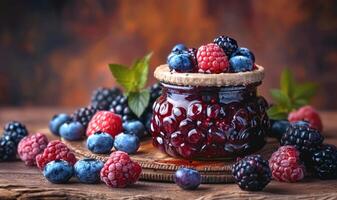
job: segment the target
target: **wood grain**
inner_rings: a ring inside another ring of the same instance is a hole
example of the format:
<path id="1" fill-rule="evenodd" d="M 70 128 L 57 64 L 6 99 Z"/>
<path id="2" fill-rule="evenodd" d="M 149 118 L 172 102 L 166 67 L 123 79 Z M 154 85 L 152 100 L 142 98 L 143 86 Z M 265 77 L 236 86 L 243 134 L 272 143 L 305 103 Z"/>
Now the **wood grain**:
<path id="1" fill-rule="evenodd" d="M 178 188 L 175 184 L 159 182 L 152 182 L 140 181 L 131 187 L 123 189 L 113 189 L 109 188 L 103 184 L 89 185 L 79 183 L 75 178 L 72 178 L 69 184 L 52 184 L 45 180 L 39 170 L 34 167 L 27 167 L 20 161 L 0 163 L 0 199 L 135 199 L 140 200 L 165 199 L 198 199 L 202 200 L 217 199 L 257 199 L 261 200 L 268 199 L 325 199 L 332 200 L 337 199 L 337 180 L 331 180 L 325 181 L 309 178 L 307 178 L 302 182 L 290 184 L 273 181 L 261 192 L 248 192 L 242 191 L 234 184 L 202 184 L 198 190 L 192 191 L 184 191 Z M 53 114 L 63 111 L 70 111 L 66 109 L 34 108 L 14 109 L 0 108 L 0 126 L 3 126 L 5 122 L 14 119 L 24 122 L 32 132 L 39 130 L 42 126 L 46 127 L 49 120 Z M 337 112 L 322 112 L 325 129 L 324 133 L 327 143 L 337 144 Z"/>

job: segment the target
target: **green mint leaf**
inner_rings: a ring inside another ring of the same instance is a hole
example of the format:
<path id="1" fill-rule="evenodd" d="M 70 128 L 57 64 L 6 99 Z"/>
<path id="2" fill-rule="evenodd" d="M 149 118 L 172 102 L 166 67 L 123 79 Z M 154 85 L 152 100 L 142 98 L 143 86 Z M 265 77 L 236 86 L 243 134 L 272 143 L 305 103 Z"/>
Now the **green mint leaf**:
<path id="1" fill-rule="evenodd" d="M 267 111 L 267 113 L 270 119 L 278 120 L 287 119 L 288 114 L 289 113 L 285 111 L 281 108 L 277 106 L 274 106 L 270 107 Z"/>
<path id="2" fill-rule="evenodd" d="M 304 99 L 308 101 L 315 95 L 318 87 L 316 84 L 312 83 L 305 83 L 303 84 L 297 85 L 294 89 L 294 98 L 297 99 Z"/>
<path id="3" fill-rule="evenodd" d="M 278 89 L 272 89 L 271 91 L 271 95 L 273 98 L 275 102 L 275 103 L 284 108 L 287 109 L 291 107 L 291 101 L 289 97 L 282 91 Z"/>
<path id="4" fill-rule="evenodd" d="M 150 53 L 143 57 L 144 58 L 137 60 L 133 65 L 132 70 L 136 75 L 135 80 L 137 87 L 138 92 L 144 88 L 146 84 L 148 79 L 149 63 L 152 53 Z"/>
<path id="5" fill-rule="evenodd" d="M 118 83 L 124 88 L 127 93 L 131 91 L 135 91 L 135 77 L 136 77 L 133 71 L 127 67 L 122 65 L 116 64 L 109 64 L 109 67 L 111 72 L 115 78 L 117 82 Z"/>
<path id="6" fill-rule="evenodd" d="M 309 102 L 309 100 L 307 99 L 296 99 L 293 103 L 292 110 L 295 109 L 297 109 L 303 106 L 308 104 Z"/>
<path id="7" fill-rule="evenodd" d="M 131 110 L 139 117 L 142 115 L 149 103 L 150 98 L 150 94 L 149 90 L 144 90 L 140 92 L 130 92 L 128 96 L 128 104 Z"/>
<path id="8" fill-rule="evenodd" d="M 285 94 L 291 98 L 292 97 L 294 92 L 293 90 L 295 83 L 293 75 L 289 69 L 285 69 L 282 73 L 281 75 L 280 84 L 280 88 L 284 93 Z"/>

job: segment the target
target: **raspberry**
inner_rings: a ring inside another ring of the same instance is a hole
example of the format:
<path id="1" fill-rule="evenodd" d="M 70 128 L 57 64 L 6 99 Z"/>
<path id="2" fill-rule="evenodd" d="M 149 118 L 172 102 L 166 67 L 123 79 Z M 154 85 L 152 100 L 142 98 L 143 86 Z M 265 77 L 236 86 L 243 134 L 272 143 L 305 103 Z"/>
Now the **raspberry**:
<path id="1" fill-rule="evenodd" d="M 295 122 L 303 120 L 309 122 L 312 128 L 314 128 L 322 132 L 323 128 L 322 121 L 318 113 L 313 107 L 308 105 L 309 106 L 304 106 L 299 109 L 296 111 L 291 112 L 288 117 L 288 120 L 291 122 Z"/>
<path id="2" fill-rule="evenodd" d="M 113 188 L 123 188 L 136 182 L 138 179 L 140 175 L 142 170 L 141 166 L 137 163 L 131 160 L 127 153 L 120 151 L 116 151 L 110 155 L 110 157 L 106 163 L 104 165 L 100 173 L 101 180 L 107 184 L 105 185 L 107 185 Z"/>
<path id="3" fill-rule="evenodd" d="M 36 156 L 41 153 L 42 153 L 45 148 L 46 148 L 48 144 L 48 140 L 46 136 L 44 134 L 38 133 L 37 134 L 29 136 L 24 137 L 20 142 L 18 145 L 18 154 L 21 160 L 25 162 L 25 164 L 29 166 L 33 166 L 36 165 Z"/>
<path id="4" fill-rule="evenodd" d="M 242 190 L 254 191 L 258 191 L 261 190 L 270 182 L 271 178 L 271 171 L 268 164 L 268 161 L 263 159 L 260 155 L 250 155 L 252 156 L 247 156 L 239 161 L 233 165 L 232 170 L 232 175 L 233 175 L 236 182 Z"/>
<path id="5" fill-rule="evenodd" d="M 58 140 L 54 140 L 54 141 L 49 142 L 47 146 L 42 153 L 36 156 L 36 163 L 39 169 L 42 170 L 44 169 L 45 165 L 51 161 L 58 160 L 63 160 L 67 161 L 72 165 L 74 165 L 76 162 L 76 158 L 75 156 L 65 144 Z"/>
<path id="6" fill-rule="evenodd" d="M 300 158 L 300 153 L 295 147 L 291 146 L 281 146 L 277 151 L 273 153 L 269 161 L 269 165 L 271 169 L 272 173 L 272 176 L 275 180 L 283 182 L 296 182 L 303 179 L 304 177 L 305 169 L 303 164 L 301 163 Z"/>
<path id="7" fill-rule="evenodd" d="M 108 111 L 98 111 L 93 117 L 89 123 L 88 126 L 86 134 L 89 136 L 99 131 L 108 133 L 109 134 L 113 137 L 122 132 L 122 121 L 120 116 L 115 114 L 115 113 Z"/>
<path id="8" fill-rule="evenodd" d="M 197 57 L 199 72 L 206 73 L 220 73 L 225 72 L 227 71 L 229 67 L 229 63 L 226 55 L 222 49 L 217 45 L 212 43 L 206 45 L 204 45 L 199 48 L 197 53 Z"/>

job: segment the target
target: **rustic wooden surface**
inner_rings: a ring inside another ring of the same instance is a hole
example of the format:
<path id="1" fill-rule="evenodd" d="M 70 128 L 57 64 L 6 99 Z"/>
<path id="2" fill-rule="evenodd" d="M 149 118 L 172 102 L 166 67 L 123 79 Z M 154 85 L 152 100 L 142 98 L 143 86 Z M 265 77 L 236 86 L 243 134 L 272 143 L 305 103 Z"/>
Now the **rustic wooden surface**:
<path id="1" fill-rule="evenodd" d="M 337 199 L 337 180 L 322 181 L 317 179 L 307 178 L 303 182 L 289 184 L 273 181 L 267 186 L 263 192 L 248 192 L 242 191 L 234 184 L 202 184 L 198 190 L 192 191 L 183 191 L 173 184 L 168 183 L 150 182 L 141 181 L 129 188 L 121 189 L 111 189 L 102 184 L 92 185 L 80 184 L 73 178 L 69 184 L 52 184 L 45 180 L 37 168 L 33 167 L 27 167 L 20 161 L 0 163 L 0 199 L 147 199 L 215 199 L 314 199 Z M 30 131 L 34 132 L 42 127 L 46 127 L 53 114 L 62 111 L 69 112 L 73 109 L 28 108 L 0 108 L 0 126 L 3 126 L 5 122 L 15 119 L 24 122 Z M 324 134 L 328 143 L 337 144 L 337 112 L 322 112 L 325 129 Z"/>

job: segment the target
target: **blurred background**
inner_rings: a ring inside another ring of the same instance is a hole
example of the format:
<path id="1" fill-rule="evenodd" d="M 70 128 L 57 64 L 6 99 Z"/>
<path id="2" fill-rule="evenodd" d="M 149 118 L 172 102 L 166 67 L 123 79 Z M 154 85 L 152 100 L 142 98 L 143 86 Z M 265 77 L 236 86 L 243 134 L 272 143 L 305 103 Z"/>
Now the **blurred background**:
<path id="1" fill-rule="evenodd" d="M 249 47 L 255 54 L 256 62 L 266 68 L 267 75 L 259 92 L 270 100 L 269 89 L 278 87 L 280 73 L 285 66 L 292 70 L 299 81 L 315 81 L 321 86 L 313 102 L 319 109 L 337 109 L 337 53 L 337 1 L 275 0 L 262 1 L 234 0 L 219 1 L 215 0 L 172 0 L 168 1 L 150 0 L 135 1 L 127 0 L 14 0 L 1 0 L 0 5 L 0 106 L 77 106 L 86 105 L 89 101 L 92 90 L 99 86 L 114 86 L 115 83 L 108 69 L 108 63 L 119 63 L 129 65 L 136 58 L 142 57 L 149 52 L 154 52 L 151 64 L 151 83 L 155 82 L 152 73 L 155 67 L 165 62 L 170 49 L 177 43 L 182 42 L 191 47 L 196 47 L 212 41 L 217 35 L 227 35 L 236 39 L 240 46 Z"/>

